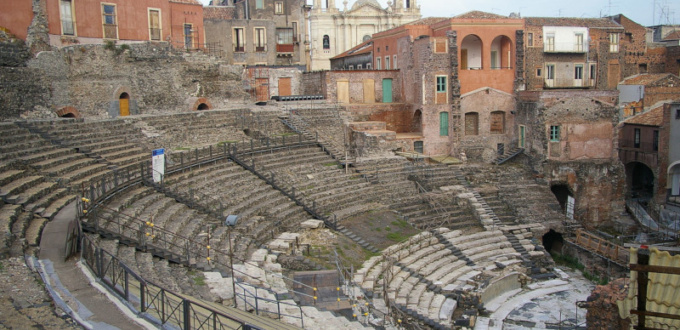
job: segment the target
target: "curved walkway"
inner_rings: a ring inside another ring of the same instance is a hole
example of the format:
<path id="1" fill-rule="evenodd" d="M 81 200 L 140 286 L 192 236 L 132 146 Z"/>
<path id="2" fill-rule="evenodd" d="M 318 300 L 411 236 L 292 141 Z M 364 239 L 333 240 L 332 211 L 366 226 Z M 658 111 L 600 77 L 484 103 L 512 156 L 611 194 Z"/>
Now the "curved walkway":
<path id="1" fill-rule="evenodd" d="M 57 305 L 84 327 L 90 329 L 156 329 L 153 325 L 138 317 L 123 305 L 115 302 L 108 297 L 112 294 L 101 286 L 90 276 L 83 273 L 90 271 L 81 266 L 81 262 L 75 258 L 64 261 L 64 244 L 66 240 L 68 223 L 76 217 L 76 203 L 73 202 L 61 210 L 44 228 L 40 245 L 39 259 L 35 264 L 46 285 L 47 289 Z"/>

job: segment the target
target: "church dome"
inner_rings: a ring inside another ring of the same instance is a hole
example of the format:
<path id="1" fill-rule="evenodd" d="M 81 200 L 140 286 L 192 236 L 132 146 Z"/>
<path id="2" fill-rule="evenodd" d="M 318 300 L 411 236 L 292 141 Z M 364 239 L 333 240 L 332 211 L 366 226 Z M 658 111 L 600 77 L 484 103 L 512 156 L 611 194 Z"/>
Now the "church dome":
<path id="1" fill-rule="evenodd" d="M 362 6 L 367 5 L 372 6 L 379 9 L 382 9 L 381 5 L 376 1 L 378 0 L 357 0 L 353 5 L 351 9 L 352 10 L 354 10 L 361 7 Z"/>

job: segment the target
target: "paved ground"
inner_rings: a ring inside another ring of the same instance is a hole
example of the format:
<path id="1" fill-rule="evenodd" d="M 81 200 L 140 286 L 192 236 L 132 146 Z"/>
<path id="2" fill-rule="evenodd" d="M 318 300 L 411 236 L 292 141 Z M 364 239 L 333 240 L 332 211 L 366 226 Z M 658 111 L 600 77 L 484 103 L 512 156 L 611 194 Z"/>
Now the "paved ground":
<path id="1" fill-rule="evenodd" d="M 78 259 L 74 257 L 64 262 L 64 245 L 68 224 L 75 216 L 76 208 L 74 202 L 60 211 L 53 220 L 49 222 L 43 231 L 40 248 L 40 260 L 49 279 L 53 290 L 58 293 L 66 304 L 95 329 L 139 329 L 144 327 L 136 323 L 129 316 L 124 313 L 100 291 L 92 285 L 89 280 L 78 266 Z"/>

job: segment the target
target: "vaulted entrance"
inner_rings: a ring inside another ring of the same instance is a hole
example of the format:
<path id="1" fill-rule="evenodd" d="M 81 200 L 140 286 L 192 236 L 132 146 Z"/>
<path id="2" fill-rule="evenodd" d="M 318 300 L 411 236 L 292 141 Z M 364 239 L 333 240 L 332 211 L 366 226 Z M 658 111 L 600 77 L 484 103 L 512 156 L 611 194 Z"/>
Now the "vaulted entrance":
<path id="1" fill-rule="evenodd" d="M 129 116 L 130 112 L 129 107 L 129 102 L 130 98 L 129 94 L 124 92 L 120 95 L 119 100 L 119 112 L 120 116 Z"/>

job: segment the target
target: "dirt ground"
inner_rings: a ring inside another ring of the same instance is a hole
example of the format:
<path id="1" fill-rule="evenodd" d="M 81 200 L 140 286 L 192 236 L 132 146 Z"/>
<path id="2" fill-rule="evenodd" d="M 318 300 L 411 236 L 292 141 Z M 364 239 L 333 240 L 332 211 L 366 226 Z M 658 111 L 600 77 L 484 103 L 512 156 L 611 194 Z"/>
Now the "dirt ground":
<path id="1" fill-rule="evenodd" d="M 341 221 L 344 226 L 356 235 L 380 250 L 407 239 L 420 232 L 398 216 L 393 212 L 388 210 L 373 210 Z M 334 233 L 327 229 L 305 232 L 301 238 L 301 243 L 310 245 L 310 254 L 306 257 L 327 269 L 335 269 L 336 253 L 346 269 L 353 265 L 355 270 L 361 268 L 363 262 L 376 254 L 364 249 L 345 235 Z"/>
<path id="2" fill-rule="evenodd" d="M 59 316 L 55 314 L 54 304 L 51 298 L 46 292 L 38 274 L 33 272 L 26 266 L 23 258 L 0 259 L 0 329 L 77 329 L 81 328 L 67 316 L 63 315 Z"/>

